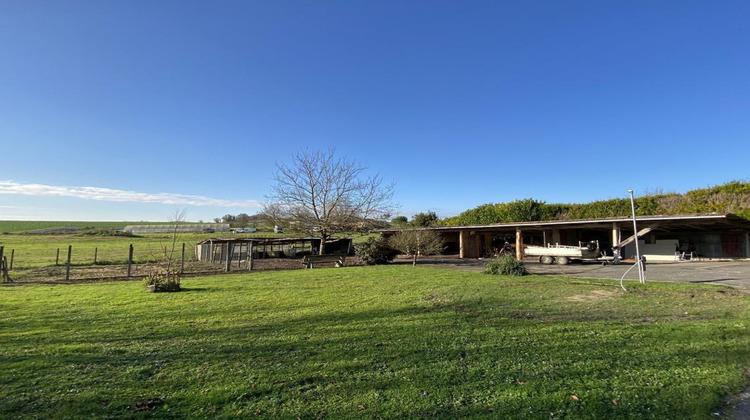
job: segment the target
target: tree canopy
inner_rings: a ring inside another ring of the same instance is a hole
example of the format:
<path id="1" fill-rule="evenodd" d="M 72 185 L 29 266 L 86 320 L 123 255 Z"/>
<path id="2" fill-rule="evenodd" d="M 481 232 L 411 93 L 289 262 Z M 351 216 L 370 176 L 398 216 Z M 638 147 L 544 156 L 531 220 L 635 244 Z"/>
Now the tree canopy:
<path id="1" fill-rule="evenodd" d="M 286 164 L 277 163 L 268 203 L 264 208 L 264 212 L 278 224 L 295 230 L 308 232 L 321 237 L 324 243 L 332 235 L 336 233 L 367 230 L 372 222 L 384 221 L 389 219 L 394 188 L 393 184 L 386 184 L 379 175 L 366 176 L 366 168 L 351 160 L 335 156 L 334 149 L 326 152 L 314 151 L 303 151 L 293 155 L 290 163 Z M 321 246 L 321 255 L 325 246 Z"/>
<path id="2" fill-rule="evenodd" d="M 389 238 L 388 242 L 390 246 L 406 255 L 413 257 L 413 265 L 416 265 L 418 256 L 421 255 L 426 255 L 439 253 L 442 249 L 442 240 L 440 235 L 436 232 L 431 230 L 417 229 L 408 229 L 399 232 Z"/>

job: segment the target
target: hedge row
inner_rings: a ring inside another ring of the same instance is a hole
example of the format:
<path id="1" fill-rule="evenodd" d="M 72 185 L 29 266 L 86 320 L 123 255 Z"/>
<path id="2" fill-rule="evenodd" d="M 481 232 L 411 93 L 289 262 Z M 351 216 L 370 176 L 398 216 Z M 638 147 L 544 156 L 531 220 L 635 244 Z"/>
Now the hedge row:
<path id="1" fill-rule="evenodd" d="M 533 221 L 601 218 L 631 215 L 631 207 L 629 198 L 610 199 L 583 204 L 549 204 L 529 198 L 508 203 L 494 203 L 484 204 L 442 221 L 441 225 L 452 226 Z M 750 220 L 750 182 L 733 181 L 728 183 L 708 188 L 692 190 L 684 194 L 669 193 L 665 194 L 651 194 L 635 199 L 637 215 L 661 215 L 711 213 L 716 212 L 734 214 Z"/>

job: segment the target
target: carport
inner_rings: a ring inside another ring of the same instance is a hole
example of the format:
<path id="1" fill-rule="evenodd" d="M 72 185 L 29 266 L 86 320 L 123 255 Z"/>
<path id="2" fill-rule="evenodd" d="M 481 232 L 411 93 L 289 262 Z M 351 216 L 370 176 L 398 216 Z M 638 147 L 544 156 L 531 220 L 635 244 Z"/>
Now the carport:
<path id="1" fill-rule="evenodd" d="M 573 245 L 594 240 L 599 241 L 600 247 L 608 255 L 612 255 L 612 248 L 618 244 L 621 248 L 620 256 L 627 257 L 635 254 L 633 222 L 631 217 L 615 217 L 611 218 L 490 224 L 484 225 L 424 228 L 440 233 L 444 243 L 444 254 L 457 254 L 461 258 L 479 258 L 495 256 L 507 242 L 514 248 L 518 259 L 524 258 L 523 250 L 526 245 L 546 245 L 550 244 Z M 750 221 L 728 213 L 714 213 L 710 214 L 686 215 L 637 216 L 639 248 L 649 260 L 672 260 L 686 252 L 692 252 L 692 257 L 699 259 L 737 259 L 750 258 Z M 380 231 L 383 236 L 390 236 L 400 230 L 391 229 Z"/>

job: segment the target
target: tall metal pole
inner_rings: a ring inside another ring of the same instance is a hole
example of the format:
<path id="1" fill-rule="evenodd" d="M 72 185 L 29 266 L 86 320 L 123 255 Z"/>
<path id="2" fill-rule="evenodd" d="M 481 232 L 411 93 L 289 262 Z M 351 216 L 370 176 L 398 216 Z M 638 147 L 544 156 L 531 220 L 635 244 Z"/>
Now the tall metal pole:
<path id="1" fill-rule="evenodd" d="M 638 266 L 639 282 L 641 283 L 645 283 L 645 274 L 643 268 L 642 261 L 639 249 L 638 238 L 637 234 L 638 232 L 636 220 L 635 204 L 634 199 L 633 190 L 629 189 L 628 191 L 630 195 L 631 206 L 633 223 L 636 253 L 636 257 Z"/>

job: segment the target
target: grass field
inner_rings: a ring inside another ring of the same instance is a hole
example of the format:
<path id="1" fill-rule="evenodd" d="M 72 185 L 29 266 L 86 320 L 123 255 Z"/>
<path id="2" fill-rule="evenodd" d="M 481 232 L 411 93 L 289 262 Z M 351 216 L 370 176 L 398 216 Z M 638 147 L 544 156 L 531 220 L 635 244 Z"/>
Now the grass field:
<path id="1" fill-rule="evenodd" d="M 162 224 L 151 222 L 102 222 L 80 221 L 4 221 L 0 220 L 0 233 L 12 233 L 25 232 L 42 229 L 65 228 L 85 228 L 108 229 L 121 229 L 128 225 L 145 224 Z"/>
<path id="2" fill-rule="evenodd" d="M 119 282 L 57 286 L 35 285 L 0 287 L 0 417 L 5 418 L 395 418 L 710 418 L 726 394 L 738 392 L 746 383 L 743 373 L 750 364 L 750 298 L 724 287 L 664 283 L 631 286 L 626 293 L 615 282 L 548 277 L 501 277 L 424 267 L 382 266 L 226 275 L 184 280 L 185 291 L 174 294 L 147 294 L 137 282 Z"/>

